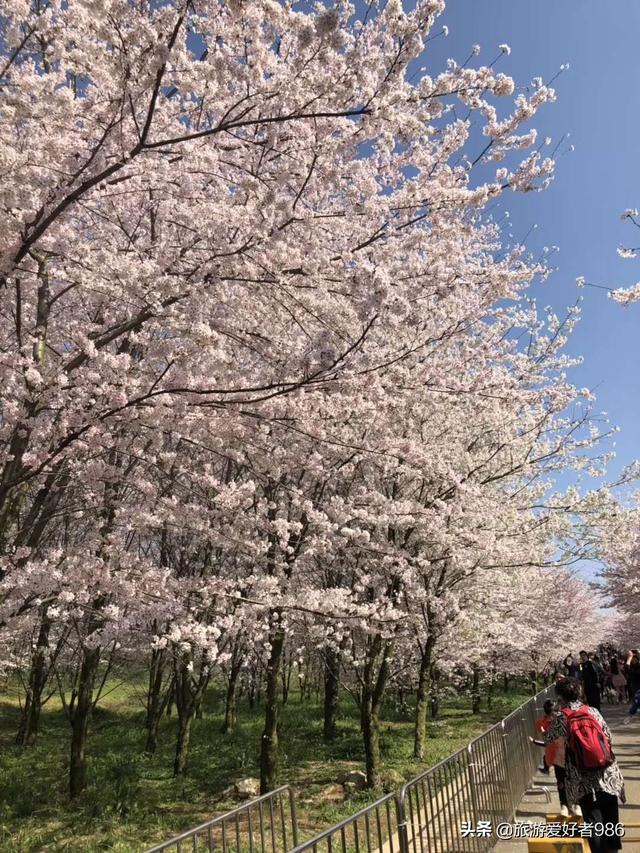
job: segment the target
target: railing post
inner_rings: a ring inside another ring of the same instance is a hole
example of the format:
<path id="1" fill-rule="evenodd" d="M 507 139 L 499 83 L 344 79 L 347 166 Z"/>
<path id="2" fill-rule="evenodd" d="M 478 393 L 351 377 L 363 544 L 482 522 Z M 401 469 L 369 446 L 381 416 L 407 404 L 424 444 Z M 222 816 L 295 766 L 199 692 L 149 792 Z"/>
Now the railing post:
<path id="1" fill-rule="evenodd" d="M 477 823 L 479 817 L 478 798 L 477 785 L 475 771 L 476 764 L 473 760 L 473 748 L 471 742 L 467 748 L 467 756 L 469 775 L 469 784 L 471 797 L 472 813 L 473 813 L 474 823 Z"/>
<path id="2" fill-rule="evenodd" d="M 510 768 L 507 741 L 508 734 L 505 730 L 504 719 L 501 722 L 501 727 L 502 731 L 501 736 L 503 751 L 505 781 L 508 794 L 508 800 L 509 814 L 506 816 L 509 821 L 512 818 L 515 810 L 514 797 L 512 781 L 512 776 L 510 772 Z"/>
<path id="3" fill-rule="evenodd" d="M 520 716 L 520 722 L 518 734 L 519 748 L 521 756 L 520 763 L 522 770 L 522 778 L 518 787 L 525 788 L 530 776 L 530 771 L 531 751 L 529 746 L 528 737 L 530 733 L 528 719 L 528 715 Z"/>
<path id="4" fill-rule="evenodd" d="M 478 798 L 477 783 L 475 769 L 476 765 L 473 759 L 474 757 L 472 744 L 470 743 L 467 748 L 467 764 L 469 775 L 469 787 L 471 799 L 471 804 L 474 826 L 477 825 L 480 816 Z"/>
<path id="5" fill-rule="evenodd" d="M 409 846 L 409 840 L 406 817 L 405 806 L 406 785 L 405 784 L 395 796 L 396 820 L 397 831 L 398 833 L 399 853 L 410 853 Z"/>

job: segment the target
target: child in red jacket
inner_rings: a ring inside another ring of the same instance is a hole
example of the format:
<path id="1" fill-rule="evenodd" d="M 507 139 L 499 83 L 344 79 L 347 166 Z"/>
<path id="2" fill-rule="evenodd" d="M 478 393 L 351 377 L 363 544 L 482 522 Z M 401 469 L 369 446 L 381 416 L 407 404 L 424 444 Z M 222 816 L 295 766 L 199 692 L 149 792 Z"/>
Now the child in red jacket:
<path id="1" fill-rule="evenodd" d="M 561 814 L 564 818 L 569 816 L 569 805 L 567 799 L 565 785 L 565 770 L 564 741 L 560 738 L 545 745 L 543 741 L 530 738 L 531 742 L 541 746 L 545 746 L 544 762 L 543 766 L 547 769 L 542 771 L 548 773 L 550 766 L 554 768 L 557 787 L 561 808 Z M 550 728 L 554 717 L 554 701 L 546 700 L 543 706 L 544 716 L 536 721 L 535 726 L 537 731 L 542 734 Z M 576 816 L 581 816 L 582 812 L 578 805 L 573 805 L 570 812 Z"/>

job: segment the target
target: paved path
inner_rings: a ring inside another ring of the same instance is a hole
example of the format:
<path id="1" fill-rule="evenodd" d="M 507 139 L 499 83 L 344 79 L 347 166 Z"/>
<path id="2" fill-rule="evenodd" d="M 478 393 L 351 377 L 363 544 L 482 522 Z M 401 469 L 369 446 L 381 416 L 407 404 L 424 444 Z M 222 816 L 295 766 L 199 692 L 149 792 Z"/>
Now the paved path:
<path id="1" fill-rule="evenodd" d="M 627 803 L 620 810 L 621 821 L 640 823 L 640 713 L 628 727 L 620 725 L 628 706 L 603 706 L 603 712 L 612 731 L 614 749 L 625 780 Z M 516 820 L 541 822 L 547 813 L 559 812 L 560 807 L 553 774 L 546 776 L 540 773 L 535 776 L 534 784 L 547 785 L 552 795 L 552 804 L 550 806 L 542 795 L 527 795 L 523 798 L 516 814 Z M 640 827 L 627 829 L 628 840 L 623 840 L 623 853 L 640 853 Z M 494 853 L 527 853 L 527 840 L 515 842 L 501 842 L 494 848 Z"/>

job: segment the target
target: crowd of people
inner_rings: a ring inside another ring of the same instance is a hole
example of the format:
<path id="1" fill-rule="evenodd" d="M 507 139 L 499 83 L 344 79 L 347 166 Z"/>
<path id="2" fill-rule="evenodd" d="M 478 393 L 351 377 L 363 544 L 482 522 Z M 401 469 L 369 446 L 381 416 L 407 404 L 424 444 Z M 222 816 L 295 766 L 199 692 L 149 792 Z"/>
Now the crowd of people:
<path id="1" fill-rule="evenodd" d="M 640 708 L 640 652 L 636 649 L 631 649 L 626 656 L 612 650 L 604 659 L 597 653 L 580 652 L 578 662 L 570 653 L 564 660 L 561 668 L 555 673 L 554 680 L 564 677 L 574 678 L 582 683 L 585 704 L 600 710 L 602 701 L 606 699 L 610 703 L 629 703 L 629 714 L 623 723 L 628 724 Z"/>
<path id="2" fill-rule="evenodd" d="M 622 849 L 621 839 L 603 828 L 619 824 L 619 801 L 625 803 L 624 781 L 612 749 L 611 732 L 600 711 L 602 699 L 606 697 L 612 703 L 629 701 L 629 711 L 622 723 L 629 724 L 640 708 L 640 655 L 634 648 L 625 656 L 611 650 L 602 663 L 601 655 L 580 651 L 578 662 L 569 654 L 554 676 L 557 701 L 547 700 L 544 704 L 544 716 L 536 722 L 536 729 L 541 739 L 530 738 L 545 749 L 541 772 L 554 771 L 560 800 L 562 816 L 579 818 L 595 826 L 603 827 L 602 832 L 588 838 L 592 853 L 608 853 Z"/>

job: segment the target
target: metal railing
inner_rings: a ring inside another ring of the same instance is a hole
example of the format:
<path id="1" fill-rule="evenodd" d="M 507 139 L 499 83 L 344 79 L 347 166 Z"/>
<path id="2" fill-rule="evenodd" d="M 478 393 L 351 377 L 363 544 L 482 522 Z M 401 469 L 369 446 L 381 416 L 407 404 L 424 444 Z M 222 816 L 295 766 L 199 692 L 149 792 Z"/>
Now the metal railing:
<path id="1" fill-rule="evenodd" d="M 159 853 L 164 850 L 179 853 L 203 851 L 211 853 L 284 853 L 298 844 L 298 834 L 295 801 L 292 789 L 287 784 L 270 793 L 254 799 L 231 811 L 217 817 L 149 849 L 145 853 Z"/>
<path id="2" fill-rule="evenodd" d="M 290 786 L 285 786 L 150 849 L 146 853 L 201 851 L 212 853 L 486 853 L 496 844 L 494 839 L 463 833 L 464 824 L 474 827 L 482 820 L 493 824 L 511 821 L 523 794 L 534 790 L 549 797 L 545 787 L 530 788 L 530 782 L 543 753 L 529 741 L 544 700 L 555 695 L 550 685 L 466 746 L 408 782 L 396 793 L 391 793 L 308 840 L 299 843 L 294 794 Z"/>
<path id="3" fill-rule="evenodd" d="M 400 830 L 398 823 L 397 799 L 395 794 L 391 793 L 296 847 L 291 853 L 354 853 L 380 851 L 380 853 L 401 853 Z"/>
<path id="4" fill-rule="evenodd" d="M 484 853 L 495 845 L 494 839 L 461 832 L 465 823 L 475 828 L 479 821 L 488 821 L 493 825 L 511 820 L 524 793 L 531 789 L 549 796 L 545 787 L 530 789 L 530 782 L 542 754 L 529 740 L 543 701 L 551 696 L 552 690 L 549 686 L 467 746 L 437 764 L 406 784 L 397 794 L 398 822 L 401 827 L 401 853 L 449 853 L 455 852 Z"/>

